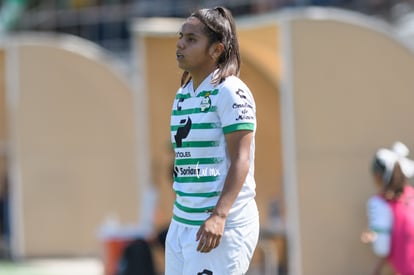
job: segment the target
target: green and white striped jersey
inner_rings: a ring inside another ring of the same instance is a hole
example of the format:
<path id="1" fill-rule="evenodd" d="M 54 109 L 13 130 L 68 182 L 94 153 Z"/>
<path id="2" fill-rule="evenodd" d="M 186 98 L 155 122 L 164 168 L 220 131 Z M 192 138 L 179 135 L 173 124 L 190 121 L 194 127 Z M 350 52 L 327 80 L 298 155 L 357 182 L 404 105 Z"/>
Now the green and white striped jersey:
<path id="1" fill-rule="evenodd" d="M 246 85 L 237 77 L 233 76 L 227 77 L 225 81 L 215 86 L 211 83 L 212 73 L 201 84 L 194 92 L 192 81 L 184 87 L 179 89 L 174 100 L 171 117 L 171 139 L 175 153 L 174 174 L 174 181 L 173 188 L 176 194 L 176 198 L 173 210 L 173 219 L 183 224 L 198 226 L 204 222 L 214 208 L 221 193 L 230 163 L 224 134 L 239 130 L 245 130 L 256 131 L 256 107 L 252 94 Z M 231 226 L 245 222 L 250 217 L 244 217 L 239 213 L 255 196 L 254 163 L 254 154 L 255 146 L 254 139 L 251 145 L 249 172 L 241 190 L 227 218 L 226 225 Z"/>

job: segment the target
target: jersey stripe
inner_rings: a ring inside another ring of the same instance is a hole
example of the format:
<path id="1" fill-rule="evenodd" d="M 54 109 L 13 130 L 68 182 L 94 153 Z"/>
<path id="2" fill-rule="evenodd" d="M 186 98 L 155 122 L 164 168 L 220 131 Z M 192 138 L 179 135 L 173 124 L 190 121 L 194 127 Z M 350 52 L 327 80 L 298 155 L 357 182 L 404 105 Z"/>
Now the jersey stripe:
<path id="1" fill-rule="evenodd" d="M 184 192 L 176 190 L 175 189 L 175 193 L 179 196 L 186 197 L 202 197 L 207 198 L 216 197 L 220 195 L 221 193 L 221 191 L 212 192 L 204 193 L 192 193 Z"/>
<path id="2" fill-rule="evenodd" d="M 212 106 L 207 110 L 209 111 L 202 111 L 201 108 L 195 108 L 180 110 L 173 110 L 172 113 L 173 116 L 178 116 L 191 114 L 206 113 L 211 112 L 215 112 L 216 110 L 216 106 Z"/>
<path id="3" fill-rule="evenodd" d="M 185 212 L 192 213 L 204 213 L 211 212 L 214 208 L 215 206 L 204 207 L 200 208 L 196 208 L 186 207 L 180 204 L 176 201 L 175 200 L 174 204 L 177 208 Z"/>
<path id="4" fill-rule="evenodd" d="M 185 148 L 183 147 L 190 148 L 188 147 L 195 148 L 212 147 L 216 147 L 220 145 L 219 141 L 193 141 L 191 142 L 182 142 L 182 146 L 179 148 Z M 172 144 L 174 149 L 175 147 L 176 149 L 176 144 L 175 142 Z"/>
<path id="5" fill-rule="evenodd" d="M 215 90 L 207 91 L 203 91 L 198 94 L 197 97 L 205 97 L 211 95 L 217 95 L 219 91 L 218 89 L 213 89 Z"/>
<path id="6" fill-rule="evenodd" d="M 225 134 L 228 133 L 239 130 L 247 130 L 254 131 L 254 124 L 252 123 L 239 123 L 241 124 L 236 124 L 230 125 L 226 127 L 223 127 L 223 131 Z"/>
<path id="7" fill-rule="evenodd" d="M 199 183 L 212 182 L 216 181 L 219 177 L 220 176 L 201 176 L 197 177 L 176 177 L 174 178 L 176 182 L 181 183 Z"/>
<path id="8" fill-rule="evenodd" d="M 206 164 L 215 164 L 220 163 L 224 160 L 223 159 L 217 158 L 194 158 L 192 159 L 176 159 L 175 164 L 178 165 L 182 165 L 199 164 L 199 165 Z"/>
<path id="9" fill-rule="evenodd" d="M 191 127 L 191 129 L 212 129 L 221 128 L 221 127 L 219 123 L 193 123 Z M 171 131 L 175 131 L 179 128 L 183 126 L 181 125 L 174 125 L 170 127 L 171 129 Z"/>
<path id="10" fill-rule="evenodd" d="M 203 91 L 202 91 L 196 96 L 199 97 L 203 97 L 211 95 L 217 95 L 219 91 L 218 89 L 213 89 L 215 90 L 207 91 L 209 90 Z M 187 99 L 191 97 L 191 94 L 188 93 L 186 94 L 177 93 L 175 98 L 178 99 Z"/>
<path id="11" fill-rule="evenodd" d="M 180 93 L 176 94 L 175 100 L 176 99 L 186 99 L 191 98 L 191 94 L 187 93 L 188 94 L 183 94 Z"/>
<path id="12" fill-rule="evenodd" d="M 199 226 L 203 224 L 204 222 L 204 220 L 190 220 L 179 217 L 175 215 L 173 215 L 173 219 L 179 222 L 190 225 L 197 225 Z"/>
<path id="13" fill-rule="evenodd" d="M 370 229 L 375 232 L 378 233 L 390 233 L 391 231 L 391 229 L 387 229 L 376 227 L 378 228 L 374 227 L 371 227 Z"/>

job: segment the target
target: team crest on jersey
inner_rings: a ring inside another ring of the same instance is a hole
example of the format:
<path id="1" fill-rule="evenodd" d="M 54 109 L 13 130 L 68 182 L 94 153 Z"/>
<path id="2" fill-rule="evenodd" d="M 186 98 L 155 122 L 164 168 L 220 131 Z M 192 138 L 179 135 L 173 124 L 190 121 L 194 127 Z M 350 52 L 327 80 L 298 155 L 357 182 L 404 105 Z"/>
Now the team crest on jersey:
<path id="1" fill-rule="evenodd" d="M 202 112 L 206 112 L 210 109 L 211 105 L 211 101 L 210 96 L 209 98 L 210 93 L 207 93 L 203 98 L 201 101 L 200 106 L 200 108 Z"/>

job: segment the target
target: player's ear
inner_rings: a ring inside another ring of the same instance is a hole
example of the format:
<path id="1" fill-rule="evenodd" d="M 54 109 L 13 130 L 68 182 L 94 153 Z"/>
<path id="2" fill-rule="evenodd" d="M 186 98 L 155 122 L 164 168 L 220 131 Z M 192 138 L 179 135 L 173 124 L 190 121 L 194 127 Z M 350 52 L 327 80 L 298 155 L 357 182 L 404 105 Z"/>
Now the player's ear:
<path id="1" fill-rule="evenodd" d="M 216 42 L 211 45 L 209 49 L 209 53 L 213 60 L 214 59 L 216 61 L 220 58 L 223 53 L 225 49 L 223 43 L 219 42 Z"/>

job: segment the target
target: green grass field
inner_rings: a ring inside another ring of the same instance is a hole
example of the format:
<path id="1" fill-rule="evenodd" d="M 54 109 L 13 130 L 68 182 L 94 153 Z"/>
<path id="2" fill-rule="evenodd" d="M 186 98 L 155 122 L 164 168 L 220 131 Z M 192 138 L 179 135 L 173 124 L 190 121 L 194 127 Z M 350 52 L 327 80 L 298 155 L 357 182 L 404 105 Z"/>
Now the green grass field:
<path id="1" fill-rule="evenodd" d="M 103 275 L 103 269 L 102 265 L 100 261 L 96 259 L 43 259 L 39 260 L 35 260 L 20 262 L 0 261 L 0 275 Z"/>
<path id="2" fill-rule="evenodd" d="M 2 261 L 1 263 L 0 261 L 0 275 L 51 275 L 54 273 L 51 273 L 39 267 L 34 266 L 27 263 L 18 263 L 6 262 Z"/>

